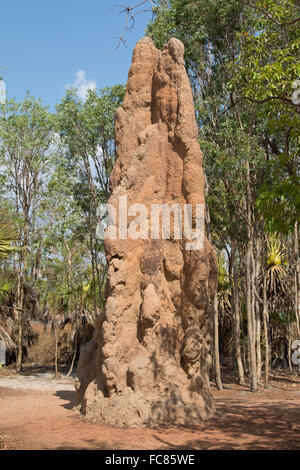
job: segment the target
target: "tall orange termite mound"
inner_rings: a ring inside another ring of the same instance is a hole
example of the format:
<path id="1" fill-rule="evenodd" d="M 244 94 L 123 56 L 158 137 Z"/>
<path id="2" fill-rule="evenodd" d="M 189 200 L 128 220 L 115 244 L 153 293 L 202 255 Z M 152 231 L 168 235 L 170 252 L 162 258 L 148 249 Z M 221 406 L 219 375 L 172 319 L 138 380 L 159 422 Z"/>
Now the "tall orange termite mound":
<path id="1" fill-rule="evenodd" d="M 108 277 L 106 289 L 106 308 L 98 323 L 95 338 L 83 347 L 78 367 L 77 389 L 84 414 L 101 419 L 105 423 L 122 426 L 174 424 L 192 424 L 209 417 L 213 408 L 208 376 L 211 363 L 212 315 L 217 275 L 215 256 L 212 247 L 205 236 L 201 250 L 187 250 L 186 239 L 176 239 L 172 236 L 168 239 L 106 239 L 105 244 L 108 267 Z M 148 37 L 138 42 L 134 50 L 123 106 L 118 110 L 116 121 L 117 159 L 111 175 L 111 205 L 118 207 L 120 198 L 126 196 L 128 206 L 139 203 L 149 208 L 153 204 L 204 205 L 204 179 L 191 86 L 185 69 L 183 44 L 178 39 L 171 39 L 160 52 Z"/>

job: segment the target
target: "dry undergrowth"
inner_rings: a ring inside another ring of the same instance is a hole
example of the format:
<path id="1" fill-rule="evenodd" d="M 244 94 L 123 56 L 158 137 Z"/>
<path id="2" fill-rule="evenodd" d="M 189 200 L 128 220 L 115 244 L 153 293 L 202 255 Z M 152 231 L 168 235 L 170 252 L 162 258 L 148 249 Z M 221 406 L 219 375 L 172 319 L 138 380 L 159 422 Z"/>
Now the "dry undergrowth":
<path id="1" fill-rule="evenodd" d="M 7 377 L 16 374 L 16 371 L 13 364 L 13 367 L 9 366 L 10 367 L 2 366 L 2 368 L 0 370 L 0 377 Z"/>
<path id="2" fill-rule="evenodd" d="M 53 365 L 55 360 L 55 338 L 54 333 L 49 327 L 45 329 L 42 325 L 38 329 L 35 325 L 35 329 L 38 334 L 38 338 L 36 342 L 29 349 L 28 353 L 27 362 L 32 363 L 37 363 L 45 365 Z"/>
<path id="3" fill-rule="evenodd" d="M 26 363 L 52 367 L 55 363 L 55 335 L 53 331 L 50 326 L 45 326 L 40 324 L 32 326 L 38 335 L 38 337 L 34 344 L 28 349 L 28 354 L 26 358 Z M 72 351 L 66 341 L 66 338 L 60 333 L 58 343 L 58 361 L 59 363 L 68 361 L 72 355 Z"/>

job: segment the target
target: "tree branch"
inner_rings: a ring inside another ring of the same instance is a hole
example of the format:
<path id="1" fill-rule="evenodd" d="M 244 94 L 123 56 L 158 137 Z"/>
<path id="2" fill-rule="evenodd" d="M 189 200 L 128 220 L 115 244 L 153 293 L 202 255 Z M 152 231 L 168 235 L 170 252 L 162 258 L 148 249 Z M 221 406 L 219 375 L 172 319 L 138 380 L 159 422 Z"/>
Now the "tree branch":
<path id="1" fill-rule="evenodd" d="M 292 25 L 300 21 L 300 17 L 297 17 L 292 20 L 286 22 L 282 22 L 282 23 L 277 20 L 271 15 L 268 12 L 268 11 L 261 7 L 247 0 L 241 0 L 241 2 L 259 11 L 264 14 L 267 18 L 278 26 L 280 27 Z"/>
<path id="2" fill-rule="evenodd" d="M 127 47 L 125 38 L 127 33 L 132 30 L 135 24 L 135 18 L 138 14 L 145 13 L 151 11 L 153 12 L 155 0 L 143 0 L 138 3 L 132 6 L 126 5 L 116 5 L 111 9 L 116 9 L 116 8 L 120 9 L 119 14 L 125 14 L 125 20 L 124 27 L 118 42 L 114 49 L 118 49 L 122 43 L 126 47 Z M 152 4 L 151 5 L 151 9 L 146 9 L 139 10 L 137 9 L 148 3 Z"/>

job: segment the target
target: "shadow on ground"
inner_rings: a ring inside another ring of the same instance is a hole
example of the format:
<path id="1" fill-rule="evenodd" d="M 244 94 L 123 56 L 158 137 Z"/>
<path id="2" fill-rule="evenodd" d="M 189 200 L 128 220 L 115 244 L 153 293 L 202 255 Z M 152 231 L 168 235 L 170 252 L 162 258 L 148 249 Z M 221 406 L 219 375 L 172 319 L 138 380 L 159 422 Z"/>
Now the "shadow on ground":
<path id="1" fill-rule="evenodd" d="M 214 417 L 200 427 L 185 427 L 181 430 L 189 431 L 189 436 L 184 444 L 180 445 L 173 444 L 167 438 L 167 433 L 161 429 L 154 434 L 155 439 L 167 449 L 262 449 L 300 449 L 300 414 L 299 403 L 284 404 L 280 403 L 269 404 L 263 401 L 247 405 L 243 405 L 238 401 L 233 400 L 223 401 L 217 401 L 217 411 Z"/>
<path id="2" fill-rule="evenodd" d="M 213 418 L 199 425 L 171 427 L 163 426 L 150 429 L 128 429 L 122 431 L 128 434 L 128 439 L 131 435 L 144 435 L 146 439 L 151 437 L 156 443 L 155 448 L 184 450 L 203 449 L 209 450 L 218 449 L 226 450 L 231 449 L 248 449 L 255 450 L 260 449 L 277 450 L 300 449 L 300 408 L 298 399 L 285 401 L 276 400 L 272 403 L 261 398 L 255 402 L 252 397 L 245 403 L 239 399 L 218 397 L 215 401 L 216 412 Z M 119 428 L 110 443 L 91 439 L 84 439 L 80 448 L 85 449 L 123 449 L 125 444 L 116 437 L 122 432 Z M 67 409 L 72 409 L 76 396 L 76 391 L 57 391 L 56 395 L 65 402 L 61 405 Z M 75 448 L 66 443 L 61 445 L 59 449 L 70 449 Z M 247 400 L 246 396 L 242 399 Z"/>
<path id="3" fill-rule="evenodd" d="M 110 446 L 106 443 L 93 439 L 84 439 L 81 446 L 80 445 L 80 450 L 112 450 Z M 70 444 L 71 443 L 63 443 L 62 445 L 56 448 L 56 450 L 78 450 L 78 447 Z"/>
<path id="4" fill-rule="evenodd" d="M 73 408 L 75 406 L 76 402 L 77 393 L 74 389 L 74 391 L 70 390 L 58 390 L 55 392 L 55 396 L 57 396 L 62 400 L 68 403 L 64 403 L 59 406 L 61 406 L 69 410 Z"/>

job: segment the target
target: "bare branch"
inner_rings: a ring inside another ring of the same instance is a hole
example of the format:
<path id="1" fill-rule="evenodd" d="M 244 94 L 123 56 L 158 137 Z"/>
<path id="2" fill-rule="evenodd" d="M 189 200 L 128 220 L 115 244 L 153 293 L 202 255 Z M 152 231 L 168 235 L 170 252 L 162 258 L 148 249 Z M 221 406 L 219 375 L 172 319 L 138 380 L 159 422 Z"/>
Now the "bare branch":
<path id="1" fill-rule="evenodd" d="M 245 96 L 241 96 L 240 98 L 235 101 L 232 98 L 231 103 L 231 104 L 223 110 L 221 114 L 224 114 L 236 106 L 240 103 L 246 100 L 247 101 L 258 104 L 263 104 L 270 101 L 275 100 L 279 100 L 285 103 L 286 103 L 296 109 L 300 109 L 300 107 L 299 103 L 298 105 L 294 104 L 291 100 L 282 96 L 274 96 L 268 97 L 262 100 L 260 100 L 252 98 Z"/>
<path id="2" fill-rule="evenodd" d="M 300 105 L 295 104 L 289 99 L 282 96 L 273 96 L 260 100 L 244 96 L 243 99 L 255 103 L 261 104 L 274 100 L 279 100 L 286 103 L 295 108 L 298 109 Z"/>
<path id="3" fill-rule="evenodd" d="M 140 14 L 152 11 L 153 13 L 154 8 L 155 0 L 143 0 L 138 3 L 132 6 L 128 5 L 116 5 L 111 9 L 120 9 L 119 14 L 125 15 L 125 20 L 123 29 L 120 37 L 117 44 L 114 49 L 115 50 L 119 48 L 122 43 L 127 48 L 126 41 L 126 35 L 134 28 L 135 22 L 135 17 Z M 140 10 L 138 9 L 148 3 L 150 8 L 144 8 Z"/>

